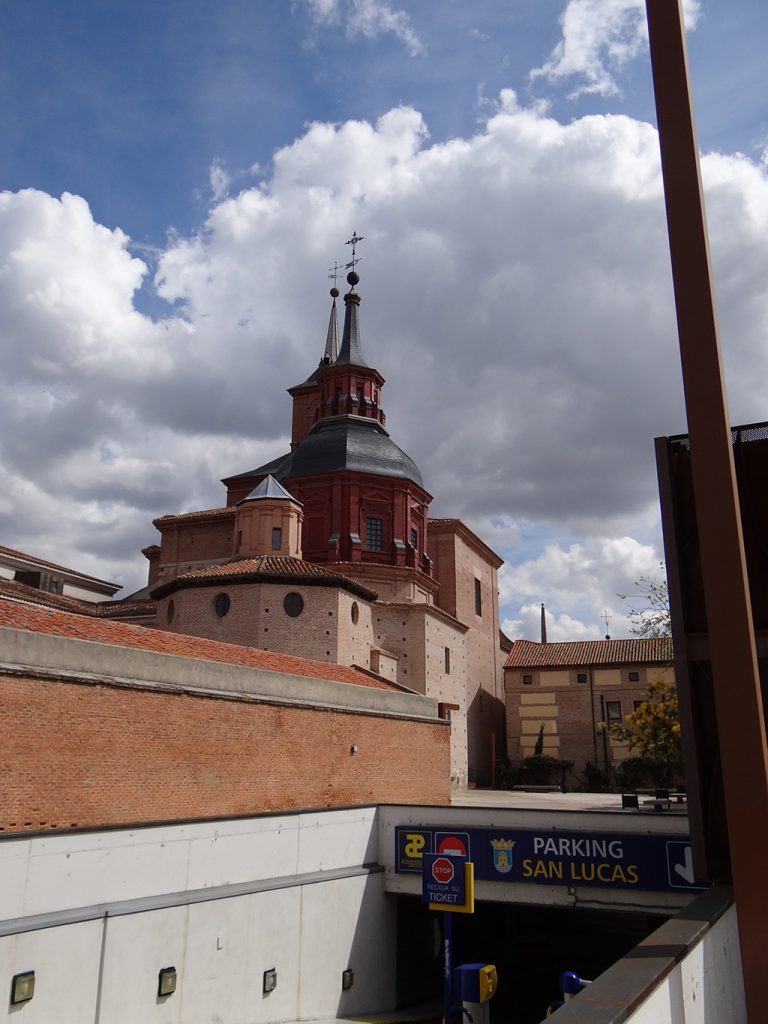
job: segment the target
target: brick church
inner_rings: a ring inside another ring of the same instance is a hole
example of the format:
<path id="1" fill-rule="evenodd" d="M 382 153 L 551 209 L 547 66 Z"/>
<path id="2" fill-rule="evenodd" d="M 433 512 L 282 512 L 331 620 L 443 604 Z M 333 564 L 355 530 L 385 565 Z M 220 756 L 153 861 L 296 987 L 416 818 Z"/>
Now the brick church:
<path id="1" fill-rule="evenodd" d="M 331 289 L 332 305 L 322 359 L 307 379 L 287 390 L 293 401 L 291 449 L 269 463 L 225 478 L 226 506 L 155 519 L 161 542 L 143 550 L 149 561 L 149 589 L 157 628 L 360 668 L 400 686 L 435 698 L 452 723 L 451 778 L 454 786 L 490 782 L 495 759 L 505 753 L 503 662 L 507 645 L 499 629 L 497 571 L 503 561 L 458 519 L 429 519 L 430 496 L 415 462 L 390 438 L 382 403 L 383 376 L 366 361 L 361 341 L 359 280 L 353 257 L 339 343 L 336 288 Z"/>

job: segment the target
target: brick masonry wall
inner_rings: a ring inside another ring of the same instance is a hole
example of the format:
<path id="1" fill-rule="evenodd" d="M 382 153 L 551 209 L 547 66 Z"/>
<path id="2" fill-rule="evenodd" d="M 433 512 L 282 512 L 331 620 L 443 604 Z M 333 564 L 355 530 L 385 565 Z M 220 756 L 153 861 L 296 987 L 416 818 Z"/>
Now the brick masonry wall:
<path id="1" fill-rule="evenodd" d="M 426 636 L 427 694 L 443 703 L 459 705 L 459 710 L 451 710 L 451 779 L 455 786 L 466 787 L 468 779 L 467 715 L 466 632 L 447 623 L 437 616 L 426 613 L 425 618 Z M 449 649 L 449 664 L 446 672 L 445 647 Z"/>
<path id="2" fill-rule="evenodd" d="M 206 818 L 304 808 L 339 807 L 364 803 L 448 803 L 450 729 L 439 723 L 219 698 L 85 683 L 54 681 L 7 675 L 2 680 L 6 721 L 15 723 L 4 739 L 0 788 L 0 828 L 5 832 Z"/>
<path id="3" fill-rule="evenodd" d="M 175 632 L 341 664 L 357 664 L 368 668 L 371 631 L 371 613 L 369 603 L 335 587 L 262 583 L 233 585 L 229 583 L 209 587 L 184 589 L 158 602 L 157 626 Z M 301 614 L 295 617 L 288 616 L 282 606 L 287 593 L 298 593 L 305 603 Z M 220 592 L 229 595 L 231 604 L 227 614 L 220 618 L 215 613 L 214 602 Z M 353 623 L 351 613 L 353 601 L 358 605 L 358 623 Z M 169 622 L 168 607 L 173 599 L 173 617 Z"/>
<path id="4" fill-rule="evenodd" d="M 338 627 L 338 664 L 356 665 L 366 668 L 371 668 L 371 647 L 373 646 L 372 607 L 370 603 L 339 589 L 337 605 Z M 387 678 L 396 678 L 396 674 L 387 673 Z"/>
<path id="5" fill-rule="evenodd" d="M 587 760 L 601 768 L 616 764 L 631 753 L 626 746 L 615 742 L 598 725 L 606 716 L 605 704 L 609 701 L 620 702 L 623 721 L 633 709 L 634 702 L 647 699 L 648 685 L 656 679 L 674 680 L 671 667 L 633 664 L 602 670 L 585 667 L 555 671 L 506 669 L 507 753 L 514 762 L 532 754 L 542 723 L 544 727 L 544 754 L 573 761 L 577 771 L 582 771 Z M 640 678 L 636 683 L 629 680 L 630 671 L 637 672 Z M 587 676 L 587 683 L 576 682 L 579 671 Z M 532 684 L 523 684 L 523 675 L 532 676 Z M 591 688 L 589 682 L 590 670 L 593 676 Z"/>
<path id="6" fill-rule="evenodd" d="M 438 604 L 469 627 L 465 639 L 467 688 L 466 692 L 469 782 L 487 783 L 490 777 L 492 751 L 490 734 L 495 735 L 495 751 L 497 759 L 504 755 L 506 743 L 503 676 L 499 651 L 499 624 L 497 571 L 491 562 L 463 539 L 458 532 L 442 528 L 430 532 L 430 553 L 440 585 Z M 475 612 L 475 579 L 481 582 L 481 614 Z"/>
<path id="7" fill-rule="evenodd" d="M 233 557 L 234 532 L 235 515 L 227 515 L 221 519 L 163 527 L 161 531 L 161 551 L 158 561 L 158 583 L 166 582 L 183 573 L 227 561 Z"/>
<path id="8" fill-rule="evenodd" d="M 398 658 L 397 682 L 418 692 L 425 693 L 425 680 L 422 668 L 424 640 L 423 614 L 406 605 L 385 605 L 375 604 L 372 609 L 372 645 Z"/>

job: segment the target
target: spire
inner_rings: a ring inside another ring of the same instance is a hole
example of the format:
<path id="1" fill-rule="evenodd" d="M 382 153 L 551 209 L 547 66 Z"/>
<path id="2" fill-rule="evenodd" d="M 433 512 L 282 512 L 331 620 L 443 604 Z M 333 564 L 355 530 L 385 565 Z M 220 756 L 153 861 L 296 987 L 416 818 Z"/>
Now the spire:
<path id="1" fill-rule="evenodd" d="M 353 289 L 359 281 L 359 276 L 353 269 L 347 276 L 347 280 L 350 285 L 350 291 L 344 295 L 345 309 L 345 315 L 342 342 L 336 365 L 352 365 L 365 367 L 369 365 L 362 354 L 359 331 L 359 313 L 360 295 Z"/>
<path id="2" fill-rule="evenodd" d="M 541 604 L 541 643 L 547 643 L 547 635 L 546 622 L 545 607 L 543 601 Z"/>
<path id="3" fill-rule="evenodd" d="M 330 294 L 333 299 L 329 320 L 323 355 L 317 367 L 303 383 L 297 387 L 313 384 L 317 384 L 320 371 L 324 366 L 333 365 L 336 361 L 339 349 L 338 340 L 338 324 L 336 300 L 340 293 L 335 286 L 330 289 Z M 329 274 L 329 277 L 334 277 L 334 274 Z M 337 265 L 334 269 L 339 270 Z M 287 389 L 292 393 L 292 389 Z"/>
<path id="4" fill-rule="evenodd" d="M 350 271 L 347 276 L 347 281 L 350 285 L 350 291 L 344 296 L 345 308 L 345 319 L 341 350 L 336 361 L 342 365 L 352 365 L 364 367 L 368 366 L 362 353 L 359 334 L 359 312 L 360 297 L 354 289 L 359 280 L 359 276 L 355 269 L 361 258 L 356 255 L 356 246 L 365 236 L 358 236 L 355 230 L 353 236 L 344 244 L 352 246 L 352 258 L 344 267 Z"/>
<path id="5" fill-rule="evenodd" d="M 324 353 L 321 365 L 333 365 L 336 361 L 339 353 L 338 338 L 337 310 L 336 299 L 339 294 L 338 288 L 334 287 L 330 291 L 333 301 L 329 321 Z"/>

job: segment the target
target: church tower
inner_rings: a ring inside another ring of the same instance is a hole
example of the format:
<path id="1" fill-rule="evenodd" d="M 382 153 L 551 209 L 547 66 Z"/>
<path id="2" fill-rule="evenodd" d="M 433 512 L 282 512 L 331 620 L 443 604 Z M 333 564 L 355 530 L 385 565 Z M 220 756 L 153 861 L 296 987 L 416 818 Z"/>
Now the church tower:
<path id="1" fill-rule="evenodd" d="M 234 545 L 233 558 L 244 559 L 266 554 L 301 557 L 300 536 L 303 513 L 302 507 L 286 489 L 269 474 L 247 497 L 238 502 L 235 517 Z"/>
<path id="2" fill-rule="evenodd" d="M 353 247 L 352 269 L 347 276 L 349 290 L 344 296 L 345 311 L 341 344 L 337 352 L 336 289 L 330 290 L 333 301 L 323 357 L 314 373 L 303 383 L 289 389 L 293 402 L 291 451 L 271 463 L 223 481 L 228 489 L 228 506 L 237 505 L 270 473 L 303 505 L 302 557 L 313 562 L 359 562 L 415 568 L 431 576 L 431 563 L 427 554 L 426 527 L 430 494 L 425 490 L 420 471 L 412 459 L 393 442 L 385 428 L 386 418 L 380 401 L 384 377 L 366 361 L 361 344 L 359 279 Z"/>
<path id="3" fill-rule="evenodd" d="M 338 329 L 336 299 L 339 295 L 339 290 L 335 286 L 330 290 L 332 305 L 327 332 L 324 353 L 317 368 L 303 383 L 289 388 L 288 393 L 293 397 L 293 412 L 291 446 L 292 451 L 303 440 L 319 417 L 322 397 L 319 379 L 320 372 L 323 368 L 334 364 L 338 357 Z"/>
<path id="4" fill-rule="evenodd" d="M 303 382 L 288 389 L 293 405 L 290 449 L 273 461 L 225 479 L 227 506 L 154 519 L 162 543 L 146 549 L 158 627 L 179 632 L 369 668 L 372 672 L 437 699 L 450 714 L 451 773 L 454 786 L 488 779 L 505 748 L 504 688 L 499 640 L 498 569 L 503 561 L 459 519 L 428 519 L 430 499 L 417 464 L 390 437 L 382 404 L 383 375 L 367 361 L 362 342 L 355 233 L 344 301 L 344 329 L 339 332 L 335 265 L 330 315 L 319 365 Z"/>

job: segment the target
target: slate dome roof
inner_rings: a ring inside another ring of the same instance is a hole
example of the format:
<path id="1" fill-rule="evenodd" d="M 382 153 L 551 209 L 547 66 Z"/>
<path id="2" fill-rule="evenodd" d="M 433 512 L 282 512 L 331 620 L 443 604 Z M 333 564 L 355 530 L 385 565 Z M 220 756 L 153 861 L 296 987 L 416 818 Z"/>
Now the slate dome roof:
<path id="1" fill-rule="evenodd" d="M 320 419 L 295 449 L 280 459 L 252 471 L 249 475 L 271 474 L 279 481 L 295 477 L 304 477 L 346 470 L 407 479 L 423 488 L 424 484 L 420 471 L 414 461 L 392 441 L 386 430 L 375 420 L 353 415 L 342 415 Z"/>

